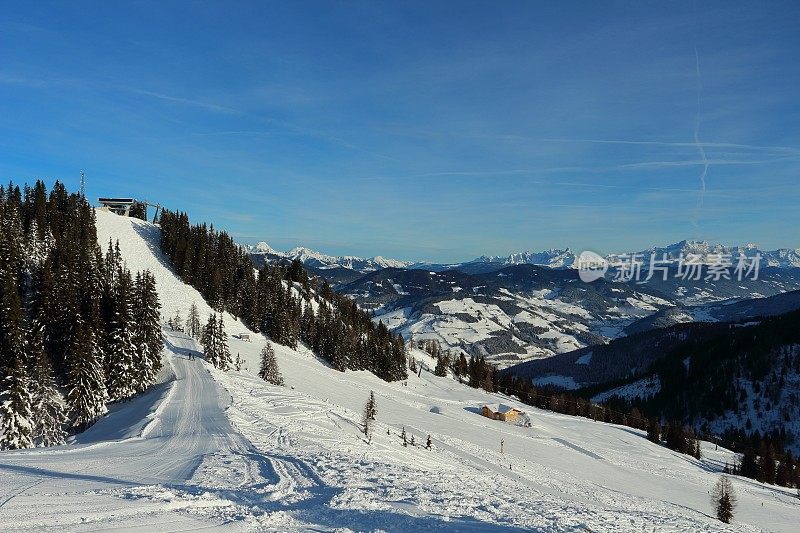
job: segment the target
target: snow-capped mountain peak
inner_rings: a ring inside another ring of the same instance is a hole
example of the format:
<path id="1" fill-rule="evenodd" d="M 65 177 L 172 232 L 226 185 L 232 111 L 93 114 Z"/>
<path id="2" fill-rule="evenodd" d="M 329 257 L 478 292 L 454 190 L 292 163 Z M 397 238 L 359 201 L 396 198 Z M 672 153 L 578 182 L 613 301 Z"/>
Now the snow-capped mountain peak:
<path id="1" fill-rule="evenodd" d="M 393 259 L 385 258 L 379 255 L 375 256 L 368 260 L 381 267 L 386 268 L 404 268 L 410 265 L 411 262 Z"/>
<path id="2" fill-rule="evenodd" d="M 252 249 L 258 252 L 263 253 L 277 253 L 274 249 L 269 246 L 267 242 L 262 241 L 258 243 L 252 248 Z"/>
<path id="3" fill-rule="evenodd" d="M 529 264 L 558 268 L 571 266 L 575 260 L 575 254 L 568 248 L 563 249 L 550 249 L 538 252 L 528 251 L 513 253 L 507 256 L 482 256 L 475 259 L 470 263 L 493 263 L 506 265 Z"/>
<path id="4" fill-rule="evenodd" d="M 683 240 L 664 247 L 655 246 L 637 253 L 640 257 L 647 258 L 654 254 L 657 259 L 665 258 L 677 261 L 681 257 L 687 257 L 692 256 L 705 263 L 711 263 L 719 260 L 720 255 L 728 256 L 735 261 L 739 256 L 753 257 L 761 255 L 761 266 L 787 268 L 800 267 L 800 249 L 781 248 L 774 250 L 762 250 L 754 243 L 750 243 L 740 246 L 727 246 L 713 243 L 703 240 Z M 631 256 L 631 252 L 620 254 L 610 254 L 607 258 L 611 263 Z"/>
<path id="5" fill-rule="evenodd" d="M 289 260 L 300 260 L 304 265 L 320 268 L 328 268 L 341 267 L 364 273 L 385 268 L 404 268 L 410 266 L 411 262 L 392 259 L 377 256 L 367 259 L 356 256 L 334 256 L 322 253 L 303 246 L 295 247 L 287 252 L 277 251 L 263 241 L 254 246 L 245 246 L 245 250 L 252 255 L 272 256 L 278 258 Z"/>

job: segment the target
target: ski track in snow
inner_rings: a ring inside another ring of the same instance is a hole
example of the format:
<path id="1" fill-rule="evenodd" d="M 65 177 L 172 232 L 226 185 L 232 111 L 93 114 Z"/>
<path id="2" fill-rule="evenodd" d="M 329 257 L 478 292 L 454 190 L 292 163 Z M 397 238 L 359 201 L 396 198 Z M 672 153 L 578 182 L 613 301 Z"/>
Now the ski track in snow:
<path id="1" fill-rule="evenodd" d="M 273 387 L 254 375 L 264 338 L 253 334 L 253 343 L 230 337 L 231 352 L 242 355 L 247 370 L 224 373 L 189 355 L 200 353 L 195 341 L 182 334 L 166 332 L 164 357 L 173 378 L 112 412 L 76 439 L 76 444 L 56 448 L 0 452 L 0 531 L 96 531 L 100 530 L 341 531 L 707 531 L 794 530 L 800 503 L 789 491 L 738 478 L 733 479 L 740 501 L 734 525 L 726 526 L 711 517 L 707 492 L 732 454 L 703 442 L 704 459 L 700 461 L 649 443 L 640 431 L 527 408 L 534 427 L 518 427 L 481 417 L 477 412 L 483 403 L 514 403 L 512 399 L 465 387 L 451 379 L 436 377 L 426 370 L 402 383 L 385 383 L 366 372 L 339 373 L 317 359 L 309 350 L 273 345 L 287 386 Z M 99 213 L 99 239 L 118 238 L 129 268 L 153 270 L 167 316 L 196 302 L 204 315 L 211 310 L 192 288 L 184 286 L 165 265 L 157 249 L 158 230 L 146 223 Z M 371 443 L 366 442 L 360 427 L 361 410 L 371 389 L 376 393 L 378 417 Z M 403 428 L 418 445 L 403 447 L 399 436 Z M 246 331 L 239 323 L 229 322 L 228 333 Z M 432 435 L 433 449 L 423 448 L 428 433 Z M 432 364 L 421 351 L 413 352 L 417 359 Z"/>

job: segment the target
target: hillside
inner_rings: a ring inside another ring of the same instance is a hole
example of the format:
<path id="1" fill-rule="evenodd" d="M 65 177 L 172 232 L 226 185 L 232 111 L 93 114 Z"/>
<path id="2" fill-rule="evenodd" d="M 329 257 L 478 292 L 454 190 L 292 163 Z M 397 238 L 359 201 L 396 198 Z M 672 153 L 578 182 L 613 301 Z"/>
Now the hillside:
<path id="1" fill-rule="evenodd" d="M 377 318 L 407 338 L 438 340 L 445 348 L 483 357 L 501 367 L 536 358 L 541 358 L 604 342 L 618 335 L 627 324 L 673 304 L 648 288 L 602 281 L 591 284 L 580 283 L 575 270 L 559 270 L 531 265 L 514 265 L 492 273 L 467 274 L 457 270 L 431 272 L 413 269 L 385 269 L 371 273 L 337 289 L 355 299 L 362 307 L 373 310 Z"/>
<path id="2" fill-rule="evenodd" d="M 789 491 L 734 478 L 741 501 L 734 525 L 727 527 L 712 518 L 708 494 L 724 464 L 735 459 L 731 453 L 703 443 L 704 459 L 696 460 L 648 442 L 640 431 L 528 408 L 533 427 L 514 426 L 483 418 L 476 412 L 482 404 L 515 401 L 463 386 L 450 378 L 437 378 L 427 371 L 404 382 L 385 383 L 366 371 L 338 373 L 301 346 L 297 351 L 274 344 L 286 387 L 272 387 L 254 375 L 264 338 L 255 336 L 252 343 L 230 337 L 231 350 L 246 359 L 244 370 L 222 373 L 197 360 L 186 359 L 198 346 L 184 335 L 165 331 L 165 358 L 176 377 L 166 385 L 117 408 L 93 428 L 93 440 L 77 446 L 0 453 L 0 479 L 4 494 L 0 522 L 13 531 L 132 528 L 165 531 L 212 527 L 222 531 L 278 530 L 495 531 L 640 530 L 644 529 L 790 531 L 796 526 L 797 500 Z M 123 256 L 130 268 L 148 268 L 155 273 L 165 311 L 184 309 L 194 300 L 204 313 L 210 311 L 193 289 L 177 281 L 157 251 L 157 228 L 146 223 L 104 214 L 98 216 L 98 239 L 119 238 Z M 366 444 L 360 431 L 361 411 L 371 389 L 376 392 L 378 415 L 372 444 Z M 418 446 L 403 448 L 399 435 L 403 427 Z M 432 450 L 420 447 L 430 433 Z M 49 506 L 36 506 L 45 497 Z"/>
<path id="3" fill-rule="evenodd" d="M 739 439 L 754 434 L 778 439 L 794 451 L 800 450 L 800 427 L 796 416 L 800 399 L 800 360 L 798 356 L 800 311 L 795 311 L 749 322 L 727 323 L 685 323 L 633 334 L 602 345 L 558 355 L 549 359 L 532 361 L 508 368 L 506 372 L 531 380 L 534 385 L 566 388 L 625 412 L 636 406 L 647 415 L 666 420 L 681 420 L 700 430 Z M 735 316 L 752 306 L 731 304 L 731 315 Z"/>
<path id="4" fill-rule="evenodd" d="M 748 307 L 743 304 L 736 307 L 743 313 L 756 308 L 765 314 L 783 309 L 789 303 L 787 298 L 769 298 L 761 305 L 757 300 L 800 288 L 800 268 L 764 269 L 759 279 L 742 282 L 732 279 L 685 281 L 670 276 L 666 281 L 656 277 L 647 282 L 613 282 L 609 279 L 587 283 L 581 282 L 575 269 L 556 269 L 521 263 L 489 272 L 466 273 L 458 269 L 438 271 L 390 268 L 370 272 L 352 281 L 346 281 L 337 286 L 338 291 L 356 300 L 362 308 L 372 310 L 377 318 L 408 339 L 435 339 L 448 349 L 486 358 L 501 368 L 605 343 L 628 333 L 705 318 L 701 311 L 715 306 L 724 310 L 727 304 L 744 298 L 756 303 Z M 716 304 L 698 305 L 703 302 L 717 302 Z"/>
<path id="5" fill-rule="evenodd" d="M 765 319 L 759 323 L 717 325 L 712 330 L 715 334 L 689 335 L 680 343 L 670 349 L 645 372 L 637 373 L 637 377 L 658 382 L 659 386 L 649 394 L 628 396 L 615 388 L 601 393 L 608 398 L 617 396 L 649 413 L 658 414 L 670 419 L 686 420 L 698 427 L 704 426 L 716 434 L 759 434 L 783 441 L 796 452 L 800 450 L 800 420 L 796 417 L 800 406 L 800 310 Z"/>
<path id="6" fill-rule="evenodd" d="M 661 310 L 647 317 L 636 321 L 624 329 L 627 334 L 632 334 L 656 328 L 664 328 L 678 323 L 695 322 L 724 322 L 750 320 L 787 313 L 800 308 L 800 291 L 795 290 L 781 293 L 769 297 L 747 299 L 736 301 L 726 301 L 719 303 L 696 306 L 678 306 Z"/>
<path id="7" fill-rule="evenodd" d="M 96 209 L 97 225 L 97 238 L 102 248 L 110 241 L 119 243 L 124 261 L 130 270 L 137 271 L 149 269 L 154 275 L 159 293 L 163 317 L 170 317 L 178 313 L 185 317 L 192 303 L 197 305 L 202 324 L 214 310 L 208 305 L 197 290 L 187 285 L 173 272 L 165 255 L 161 252 L 159 244 L 160 230 L 156 225 L 134 218 L 121 217 L 109 212 Z M 229 313 L 225 313 L 225 320 L 231 333 L 243 332 L 247 329 Z"/>

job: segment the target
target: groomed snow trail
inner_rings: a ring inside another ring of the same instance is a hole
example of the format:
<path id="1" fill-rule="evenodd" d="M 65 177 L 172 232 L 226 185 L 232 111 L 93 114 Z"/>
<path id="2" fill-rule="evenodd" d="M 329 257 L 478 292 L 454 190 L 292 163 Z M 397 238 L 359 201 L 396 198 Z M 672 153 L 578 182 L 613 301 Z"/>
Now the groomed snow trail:
<path id="1" fill-rule="evenodd" d="M 248 441 L 232 428 L 224 409 L 230 399 L 211 377 L 203 360 L 189 355 L 198 353 L 194 341 L 180 334 L 167 334 L 167 358 L 174 374 L 174 381 L 120 407 L 79 437 L 81 444 L 54 448 L 0 453 L 0 531 L 82 530 L 131 528 L 164 531 L 178 531 L 208 527 L 242 529 L 253 525 L 246 514 L 261 515 L 260 500 L 275 501 L 274 494 L 283 494 L 286 483 L 303 483 L 302 475 L 293 474 L 287 481 L 281 478 L 266 457 L 259 455 Z M 290 525 L 274 515 L 272 524 L 277 527 Z M 127 437 L 117 441 L 107 441 L 121 433 Z M 148 413 L 145 419 L 136 417 L 141 413 Z"/>

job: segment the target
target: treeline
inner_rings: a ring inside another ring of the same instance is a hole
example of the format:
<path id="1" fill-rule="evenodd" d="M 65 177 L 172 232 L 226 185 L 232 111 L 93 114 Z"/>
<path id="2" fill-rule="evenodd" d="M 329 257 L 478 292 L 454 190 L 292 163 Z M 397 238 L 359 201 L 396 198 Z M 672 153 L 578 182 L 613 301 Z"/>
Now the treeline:
<path id="1" fill-rule="evenodd" d="M 743 476 L 765 483 L 789 487 L 800 487 L 800 462 L 789 452 L 776 449 L 774 445 L 765 439 L 759 447 L 749 446 L 745 449 L 738 463 L 726 467 L 725 472 Z"/>
<path id="2" fill-rule="evenodd" d="M 43 182 L 37 181 L 34 187 L 0 186 L 0 377 L 0 448 L 22 448 L 63 444 L 68 431 L 78 431 L 92 424 L 107 411 L 106 404 L 111 401 L 124 400 L 143 390 L 153 382 L 161 364 L 160 309 L 153 276 L 149 273 L 138 273 L 134 279 L 121 261 L 118 247 L 110 245 L 105 257 L 97 241 L 94 210 L 81 195 L 70 193 L 57 181 L 48 196 Z"/>
<path id="3" fill-rule="evenodd" d="M 748 327 L 731 326 L 722 333 L 710 339 L 689 339 L 651 367 L 649 371 L 658 375 L 661 385 L 659 393 L 646 400 L 634 400 L 639 406 L 668 418 L 687 419 L 693 418 L 711 420 L 722 416 L 727 412 L 746 413 L 751 399 L 755 418 L 762 418 L 765 412 L 783 403 L 782 419 L 788 423 L 800 410 L 800 397 L 785 386 L 789 377 L 800 374 L 800 350 L 792 347 L 800 344 L 800 310 L 764 320 L 757 325 Z M 743 433 L 753 433 L 754 421 L 747 417 Z M 769 430 L 781 431 L 783 427 L 777 426 Z"/>
<path id="4" fill-rule="evenodd" d="M 657 418 L 649 419 L 637 408 L 633 408 L 627 414 L 592 402 L 583 397 L 551 389 L 536 389 L 528 378 L 520 377 L 508 372 L 500 372 L 482 356 L 471 355 L 468 360 L 462 351 L 457 358 L 448 350 L 443 350 L 437 340 L 424 339 L 416 342 L 417 346 L 435 358 L 437 363 L 433 373 L 438 376 L 446 376 L 449 370 L 455 379 L 474 388 L 480 388 L 488 392 L 496 392 L 516 397 L 521 403 L 539 408 L 573 416 L 579 416 L 601 422 L 628 426 L 648 432 L 648 439 L 656 443 L 662 444 L 673 450 L 699 458 L 701 453 L 698 437 L 691 428 L 678 422 L 671 422 L 662 427 Z"/>
<path id="5" fill-rule="evenodd" d="M 238 318 L 251 330 L 265 334 L 276 342 L 295 348 L 301 340 L 338 370 L 369 370 L 388 382 L 407 378 L 405 347 L 402 338 L 393 334 L 382 324 L 377 324 L 350 299 L 334 293 L 326 281 L 311 280 L 299 260 L 287 267 L 276 264 L 266 264 L 256 271 L 247 253 L 226 233 L 204 224 L 192 225 L 185 213 L 163 211 L 160 218 L 162 250 L 183 280 L 197 289 L 215 310 L 228 312 Z"/>
<path id="6" fill-rule="evenodd" d="M 460 352 L 457 358 L 449 349 L 442 349 L 438 341 L 430 339 L 418 340 L 419 349 L 424 350 L 437 360 L 434 370 L 434 374 L 441 377 L 446 376 L 449 370 L 457 380 L 466 382 L 470 386 L 474 388 L 481 388 L 489 392 L 497 392 L 499 374 L 494 366 L 486 361 L 485 357 L 472 355 L 467 359 L 464 352 Z"/>
<path id="7" fill-rule="evenodd" d="M 652 442 L 663 445 L 670 449 L 699 458 L 701 455 L 698 437 L 691 428 L 677 421 L 672 421 L 663 426 L 658 418 L 648 418 L 637 408 L 633 408 L 627 413 L 613 409 L 606 405 L 596 404 L 583 397 L 556 390 L 535 388 L 528 378 L 519 378 L 510 373 L 504 372 L 499 375 L 497 392 L 518 397 L 522 403 L 543 409 L 547 409 L 559 413 L 574 416 L 579 416 L 601 422 L 627 426 L 647 432 L 647 438 Z"/>
<path id="8" fill-rule="evenodd" d="M 796 460 L 787 447 L 799 438 L 790 431 L 800 412 L 800 395 L 788 385 L 800 375 L 800 310 L 765 319 L 759 324 L 748 327 L 729 326 L 723 333 L 712 338 L 689 339 L 647 370 L 658 376 L 661 386 L 659 393 L 645 399 L 610 399 L 609 404 L 620 410 L 636 408 L 657 417 L 693 421 L 705 439 L 722 443 L 729 448 L 743 453 L 742 465 L 730 465 L 730 472 L 761 481 L 789 486 L 797 485 Z M 729 427 L 719 435 L 712 435 L 707 422 L 724 418 L 731 413 L 742 425 Z M 755 427 L 763 419 L 777 420 L 768 427 Z M 756 470 L 748 465 L 763 463 L 764 467 Z M 777 475 L 779 469 L 784 469 L 782 476 Z"/>

